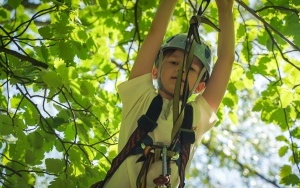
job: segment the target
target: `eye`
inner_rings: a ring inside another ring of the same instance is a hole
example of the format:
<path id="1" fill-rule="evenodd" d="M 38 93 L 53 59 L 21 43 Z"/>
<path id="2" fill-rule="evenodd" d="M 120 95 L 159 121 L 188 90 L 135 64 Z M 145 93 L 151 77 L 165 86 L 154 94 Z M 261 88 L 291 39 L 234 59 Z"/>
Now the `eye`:
<path id="1" fill-rule="evenodd" d="M 169 62 L 173 65 L 177 65 L 179 64 L 175 61 L 174 61 Z"/>
<path id="2" fill-rule="evenodd" d="M 197 72 L 197 68 L 193 66 L 190 66 L 189 70 L 195 72 Z"/>

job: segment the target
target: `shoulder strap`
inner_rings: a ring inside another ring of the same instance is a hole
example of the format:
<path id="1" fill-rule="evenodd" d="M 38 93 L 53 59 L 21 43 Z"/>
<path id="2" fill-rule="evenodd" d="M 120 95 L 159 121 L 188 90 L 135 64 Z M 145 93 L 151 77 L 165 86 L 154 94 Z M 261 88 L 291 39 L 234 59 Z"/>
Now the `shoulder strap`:
<path id="1" fill-rule="evenodd" d="M 149 133 L 147 132 L 151 132 L 156 128 L 157 124 L 156 122 L 161 112 L 162 108 L 162 99 L 160 95 L 157 95 L 152 101 L 145 115 L 142 115 L 138 120 L 138 125 L 137 127 L 128 140 L 126 144 L 119 154 L 113 159 L 112 164 L 110 169 L 107 173 L 105 179 L 96 183 L 91 186 L 91 188 L 102 188 L 107 181 L 112 177 L 115 172 L 127 157 L 131 155 L 132 151 L 136 146 L 140 145 L 141 140 Z"/>

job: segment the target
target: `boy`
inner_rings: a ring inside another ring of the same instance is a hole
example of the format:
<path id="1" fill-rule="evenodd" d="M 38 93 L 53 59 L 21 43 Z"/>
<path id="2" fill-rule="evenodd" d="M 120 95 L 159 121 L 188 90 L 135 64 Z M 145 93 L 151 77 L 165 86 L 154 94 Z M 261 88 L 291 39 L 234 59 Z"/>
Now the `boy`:
<path id="1" fill-rule="evenodd" d="M 176 47 L 180 40 L 185 39 L 185 35 L 178 35 L 168 41 L 162 48 L 164 56 L 161 64 L 153 68 L 154 63 L 160 50 L 164 35 L 165 35 L 169 21 L 173 13 L 177 0 L 161 0 L 160 5 L 154 18 L 148 34 L 139 52 L 127 82 L 122 83 L 118 88 L 123 105 L 122 118 L 119 141 L 119 151 L 125 146 L 130 136 L 135 130 L 137 126 L 137 122 L 142 115 L 145 114 L 157 92 L 152 83 L 152 79 L 158 79 L 158 93 L 162 98 L 162 109 L 157 121 L 158 126 L 153 131 L 148 133 L 143 149 L 147 148 L 147 144 L 162 143 L 162 145 L 170 145 L 171 141 L 171 136 L 173 125 L 172 102 L 178 71 L 183 61 L 184 53 L 184 49 L 180 45 Z M 209 52 L 204 44 L 197 44 L 195 48 L 194 57 L 188 76 L 188 86 L 192 89 L 188 92 L 198 93 L 203 92 L 202 95 L 198 95 L 194 101 L 189 104 L 193 107 L 193 114 L 192 127 L 195 132 L 196 144 L 200 142 L 201 136 L 211 128 L 217 120 L 216 113 L 225 92 L 230 75 L 234 58 L 234 32 L 232 8 L 233 6 L 233 0 L 216 0 L 218 8 L 220 29 L 218 45 L 218 58 L 215 66 L 211 74 L 210 59 L 210 54 L 203 54 Z M 156 187 L 155 180 L 162 172 L 162 157 L 150 162 L 146 171 L 146 179 L 140 173 L 143 166 L 143 162 L 137 162 L 143 154 L 139 153 L 138 154 L 127 157 L 113 175 L 106 183 L 104 187 L 112 188 L 121 187 L 129 188 L 140 187 Z M 171 161 L 169 166 L 170 172 L 166 186 L 173 187 L 178 187 L 180 180 L 178 173 L 179 169 L 175 162 Z M 201 78 L 200 83 L 198 78 L 200 73 L 205 67 L 208 72 L 206 74 L 209 79 Z M 191 145 L 192 151 L 188 161 L 193 157 L 194 144 Z"/>

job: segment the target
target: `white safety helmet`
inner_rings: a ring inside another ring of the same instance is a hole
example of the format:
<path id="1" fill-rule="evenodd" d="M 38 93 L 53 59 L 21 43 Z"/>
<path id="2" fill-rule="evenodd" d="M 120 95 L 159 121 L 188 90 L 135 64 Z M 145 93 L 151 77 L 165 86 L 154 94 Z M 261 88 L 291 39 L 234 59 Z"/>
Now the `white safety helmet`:
<path id="1" fill-rule="evenodd" d="M 194 54 L 201 62 L 204 66 L 206 68 L 207 74 L 203 74 L 207 77 L 203 80 L 207 80 L 210 76 L 212 72 L 213 66 L 212 60 L 211 57 L 211 51 L 208 45 L 205 44 L 202 39 L 201 43 L 198 43 L 194 40 L 193 42 L 195 43 Z M 186 46 L 187 34 L 177 34 L 177 35 L 170 37 L 161 47 L 161 51 L 163 52 L 169 49 L 178 49 L 185 50 Z"/>

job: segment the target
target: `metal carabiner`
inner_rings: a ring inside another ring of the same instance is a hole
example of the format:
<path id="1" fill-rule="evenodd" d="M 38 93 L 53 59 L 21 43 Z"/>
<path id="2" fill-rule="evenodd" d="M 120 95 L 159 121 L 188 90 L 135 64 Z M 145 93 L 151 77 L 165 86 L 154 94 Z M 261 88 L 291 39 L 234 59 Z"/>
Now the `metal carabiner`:
<path id="1" fill-rule="evenodd" d="M 161 152 L 162 168 L 162 174 L 158 177 L 153 180 L 153 182 L 156 186 L 156 188 L 161 188 L 168 187 L 165 185 L 169 184 L 170 180 L 168 173 L 167 156 L 167 147 L 169 147 L 165 145 L 163 146 L 162 147 Z"/>

